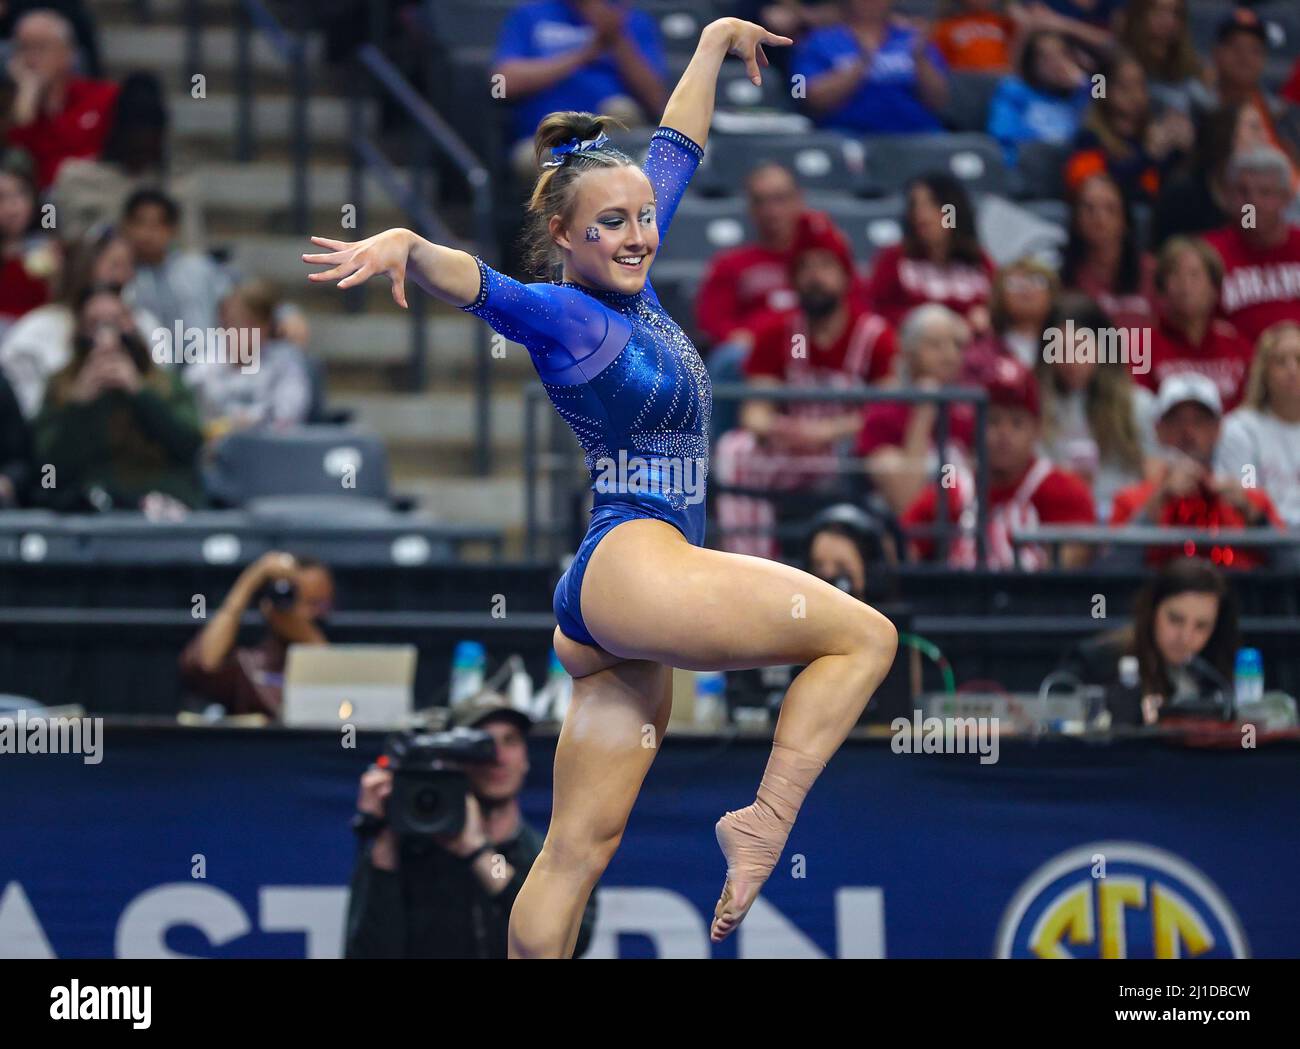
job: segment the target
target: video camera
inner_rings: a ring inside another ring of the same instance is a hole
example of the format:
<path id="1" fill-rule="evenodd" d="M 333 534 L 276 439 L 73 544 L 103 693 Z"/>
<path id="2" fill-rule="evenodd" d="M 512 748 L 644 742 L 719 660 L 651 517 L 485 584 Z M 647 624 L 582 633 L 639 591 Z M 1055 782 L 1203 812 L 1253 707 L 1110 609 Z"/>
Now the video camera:
<path id="1" fill-rule="evenodd" d="M 387 739 L 384 754 L 386 767 L 393 771 L 392 791 L 387 802 L 387 814 L 390 827 L 400 837 L 428 837 L 447 834 L 456 835 L 463 829 L 469 782 L 463 766 L 493 762 L 495 758 L 495 742 L 491 734 L 483 730 L 459 727 L 448 731 L 398 733 Z"/>

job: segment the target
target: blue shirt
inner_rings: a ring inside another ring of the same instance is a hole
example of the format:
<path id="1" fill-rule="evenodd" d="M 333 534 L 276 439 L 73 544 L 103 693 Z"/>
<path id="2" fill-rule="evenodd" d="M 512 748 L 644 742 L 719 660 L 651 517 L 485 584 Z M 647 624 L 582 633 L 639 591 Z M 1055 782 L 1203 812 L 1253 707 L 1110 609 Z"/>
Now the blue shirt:
<path id="1" fill-rule="evenodd" d="M 493 63 L 498 66 L 508 60 L 550 58 L 576 51 L 588 45 L 596 32 L 566 0 L 542 0 L 522 6 L 514 11 L 503 24 Z M 543 117 L 555 111 L 599 111 L 600 104 L 611 96 L 631 94 L 614 61 L 608 57 L 602 57 L 584 66 L 549 88 L 519 100 L 514 108 L 515 139 L 530 138 Z M 664 79 L 668 74 L 657 23 L 645 12 L 633 10 L 627 15 L 626 30 L 649 65 Z M 506 98 L 511 97 L 506 83 Z"/>
<path id="2" fill-rule="evenodd" d="M 1072 0 L 1045 0 L 1048 7 L 1060 14 L 1070 18 L 1103 28 L 1109 28 L 1113 13 L 1123 6 L 1124 0 L 1097 0 L 1089 7 Z M 1225 8 L 1232 5 L 1225 4 Z"/>
<path id="3" fill-rule="evenodd" d="M 1020 145 L 1031 142 L 1042 142 L 1060 145 L 1070 144 L 1078 130 L 1091 97 L 1087 81 L 1068 97 L 1040 92 L 1016 76 L 1008 76 L 1000 82 L 990 105 L 987 130 L 1002 145 L 1007 166 L 1016 166 Z"/>
<path id="4" fill-rule="evenodd" d="M 915 61 L 913 57 L 918 35 L 914 30 L 891 26 L 871 60 L 870 71 L 855 91 L 837 108 L 815 119 L 819 126 L 868 133 L 917 133 L 943 130 L 939 119 L 923 102 L 918 93 Z M 847 26 L 837 25 L 815 30 L 796 48 L 791 73 L 804 76 L 809 83 L 849 62 L 863 58 L 863 52 L 855 35 Z M 948 68 L 938 50 L 931 44 L 926 44 L 926 54 L 936 67 L 946 73 Z"/>
<path id="5" fill-rule="evenodd" d="M 673 524 L 695 545 L 702 545 L 705 525 L 704 491 L 708 465 L 711 388 L 708 373 L 693 343 L 665 311 L 649 281 L 636 295 L 595 289 L 569 282 L 522 284 L 479 261 L 480 289 L 476 300 L 463 308 L 488 322 L 495 331 L 525 346 L 552 402 L 582 444 L 597 507 L 615 505 Z M 652 137 L 643 171 L 653 187 L 662 251 L 675 210 L 702 155 L 702 148 L 679 132 L 661 126 Z"/>

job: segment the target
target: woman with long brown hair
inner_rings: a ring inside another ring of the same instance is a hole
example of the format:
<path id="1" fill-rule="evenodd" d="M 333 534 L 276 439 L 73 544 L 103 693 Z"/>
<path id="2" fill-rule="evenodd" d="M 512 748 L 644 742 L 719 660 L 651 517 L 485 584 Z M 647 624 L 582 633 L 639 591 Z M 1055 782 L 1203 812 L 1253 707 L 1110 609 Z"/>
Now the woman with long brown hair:
<path id="1" fill-rule="evenodd" d="M 1042 399 L 1043 431 L 1043 452 L 1058 465 L 1076 474 L 1090 483 L 1099 519 L 1107 520 L 1115 491 L 1144 479 L 1146 455 L 1154 451 L 1150 422 L 1153 394 L 1133 382 L 1128 365 L 1121 361 L 1099 361 L 1102 335 L 1114 323 L 1094 301 L 1076 292 L 1064 295 L 1057 308 L 1056 325 L 1076 334 L 1076 353 L 1063 359 L 1041 355 L 1036 367 Z M 1091 340 L 1092 354 L 1078 353 Z"/>
<path id="2" fill-rule="evenodd" d="M 355 244 L 312 238 L 326 250 L 303 260 L 331 267 L 310 277 L 350 288 L 379 273 L 390 278 L 395 301 L 404 306 L 407 275 L 426 291 L 487 320 L 497 331 L 526 345 L 551 399 L 583 445 L 596 494 L 589 532 L 555 592 L 555 652 L 574 680 L 573 696 L 556 749 L 552 818 L 546 839 L 511 912 L 509 952 L 512 957 L 571 956 L 584 904 L 614 853 L 670 715 L 671 669 L 728 670 L 767 665 L 805 665 L 784 700 L 769 761 L 754 804 L 721 817 L 715 831 L 729 866 L 710 935 L 717 942 L 741 922 L 778 860 L 802 800 L 889 670 L 898 634 L 885 617 L 817 578 L 769 560 L 703 549 L 703 479 L 707 464 L 711 393 L 706 371 L 694 346 L 662 306 L 646 278 L 708 137 L 719 70 L 727 54 L 741 56 L 758 84 L 764 44 L 792 43 L 751 23 L 728 17 L 708 25 L 651 141 L 643 170 L 607 142 L 607 119 L 583 113 L 553 113 L 537 128 L 536 151 L 543 166 L 529 205 L 536 243 L 557 282 L 519 283 L 464 252 L 431 243 L 405 230 L 390 230 Z"/>

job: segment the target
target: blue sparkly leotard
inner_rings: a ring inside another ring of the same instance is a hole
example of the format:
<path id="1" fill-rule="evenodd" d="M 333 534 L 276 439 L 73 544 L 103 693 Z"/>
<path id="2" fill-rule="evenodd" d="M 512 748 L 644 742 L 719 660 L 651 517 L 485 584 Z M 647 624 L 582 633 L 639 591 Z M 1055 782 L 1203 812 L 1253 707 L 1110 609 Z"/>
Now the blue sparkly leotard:
<path id="1" fill-rule="evenodd" d="M 495 331 L 526 346 L 550 399 L 582 444 L 595 495 L 590 525 L 577 554 L 555 590 L 554 609 L 562 631 L 575 641 L 597 645 L 582 619 L 580 603 L 582 576 L 595 545 L 616 525 L 635 518 L 655 518 L 675 525 L 694 546 L 703 544 L 711 394 L 707 371 L 691 340 L 664 310 L 648 280 L 640 293 L 630 294 L 591 289 L 570 282 L 521 284 L 479 261 L 481 283 L 477 299 L 463 309 L 487 321 Z M 676 130 L 661 128 L 652 136 L 644 170 L 654 190 L 661 252 L 672 217 L 703 152 L 700 146 Z"/>

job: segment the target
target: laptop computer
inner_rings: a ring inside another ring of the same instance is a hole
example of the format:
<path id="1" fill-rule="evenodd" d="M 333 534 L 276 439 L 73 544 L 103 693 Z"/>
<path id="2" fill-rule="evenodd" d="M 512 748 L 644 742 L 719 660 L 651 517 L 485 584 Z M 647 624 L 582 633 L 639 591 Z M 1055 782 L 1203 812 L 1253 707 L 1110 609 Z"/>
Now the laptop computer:
<path id="1" fill-rule="evenodd" d="M 281 720 L 286 727 L 335 728 L 348 723 L 360 729 L 397 729 L 407 727 L 412 713 L 417 650 L 413 645 L 382 645 L 348 644 L 314 645 L 294 644 L 287 651 Z"/>

